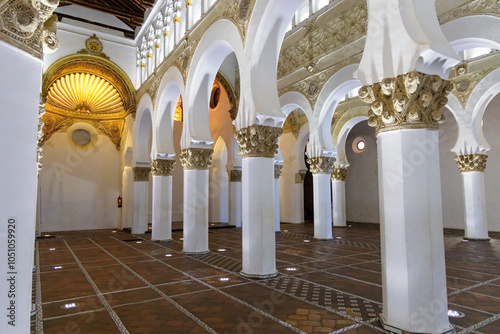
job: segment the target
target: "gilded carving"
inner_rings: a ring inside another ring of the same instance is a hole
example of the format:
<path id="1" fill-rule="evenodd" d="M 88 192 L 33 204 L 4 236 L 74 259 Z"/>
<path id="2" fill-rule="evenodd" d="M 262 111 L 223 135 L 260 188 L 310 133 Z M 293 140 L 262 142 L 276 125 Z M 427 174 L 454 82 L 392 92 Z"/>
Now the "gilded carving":
<path id="1" fill-rule="evenodd" d="M 44 115 L 45 111 L 45 106 L 46 100 L 42 97 L 40 97 L 39 109 L 38 118 L 38 122 L 37 143 L 37 160 L 38 170 L 39 172 L 42 168 L 43 148 L 43 142 L 44 134 L 43 130 L 44 122 L 42 116 Z"/>
<path id="2" fill-rule="evenodd" d="M 102 43 L 96 35 L 97 34 L 93 34 L 92 36 L 88 38 L 85 42 L 85 48 L 77 52 L 77 54 L 88 54 L 104 58 L 109 60 L 110 58 L 104 53 L 103 52 L 103 45 Z"/>
<path id="3" fill-rule="evenodd" d="M 471 172 L 484 172 L 486 167 L 486 163 L 488 156 L 484 154 L 473 154 L 469 155 L 460 155 L 455 157 L 460 173 Z"/>
<path id="4" fill-rule="evenodd" d="M 274 167 L 274 177 L 275 179 L 279 179 L 282 173 L 282 170 L 283 166 L 278 164 L 275 164 Z"/>
<path id="5" fill-rule="evenodd" d="M 243 157 L 262 157 L 273 158 L 277 153 L 278 147 L 277 143 L 279 136 L 283 133 L 283 129 L 270 126 L 264 126 L 255 124 L 237 131 L 234 135 L 240 145 L 238 151 Z"/>
<path id="6" fill-rule="evenodd" d="M 390 78 L 384 79 L 381 83 L 377 83 L 370 86 L 363 86 L 359 91 L 359 96 L 361 100 L 371 106 L 368 123 L 370 127 L 375 127 L 377 133 L 402 129 L 438 129 L 438 124 L 445 121 L 445 116 L 441 114 L 440 110 L 449 100 L 445 97 L 453 90 L 453 86 L 450 81 L 442 80 L 438 75 L 428 75 L 414 71 L 394 78 Z"/>
<path id="7" fill-rule="evenodd" d="M 149 167 L 136 167 L 134 168 L 133 169 L 134 177 L 134 181 L 137 182 L 144 182 L 149 181 L 149 174 L 151 170 L 151 168 Z"/>
<path id="8" fill-rule="evenodd" d="M 212 155 L 214 151 L 212 149 L 194 148 L 187 148 L 180 151 L 180 161 L 185 170 L 207 170 L 210 168 L 212 161 Z"/>
<path id="9" fill-rule="evenodd" d="M 151 165 L 151 171 L 153 176 L 172 176 L 173 168 L 174 163 L 175 165 L 175 160 L 157 159 L 156 160 L 152 160 Z"/>
<path id="10" fill-rule="evenodd" d="M 463 17 L 477 15 L 487 15 L 500 17 L 500 8 L 498 0 L 474 0 L 466 3 L 459 7 L 447 12 L 443 14 L 438 17 L 440 24 L 442 25 L 453 20 Z"/>
<path id="11" fill-rule="evenodd" d="M 474 90 L 481 80 L 493 70 L 492 68 L 473 72 L 468 72 L 468 64 L 461 64 L 454 69 L 456 76 L 450 79 L 453 84 L 453 94 L 457 97 L 461 104 L 464 109 L 465 109 L 473 90 Z"/>
<path id="12" fill-rule="evenodd" d="M 306 172 L 307 171 L 299 171 L 299 172 L 295 174 L 295 183 L 298 184 L 304 183 Z"/>
<path id="13" fill-rule="evenodd" d="M 334 168 L 331 173 L 331 180 L 334 181 L 345 181 L 347 177 L 348 171 L 348 169 L 346 168 Z"/>
<path id="14" fill-rule="evenodd" d="M 220 72 L 218 72 L 216 78 L 217 81 L 219 82 L 226 92 L 229 100 L 229 102 L 231 109 L 229 110 L 230 116 L 233 121 L 236 119 L 238 111 L 239 105 L 239 91 L 236 92 L 231 85 L 226 77 Z"/>
<path id="15" fill-rule="evenodd" d="M 4 41 L 14 46 L 27 52 L 35 57 L 39 58 L 43 58 L 43 48 L 42 43 L 44 39 L 44 24 L 50 17 L 59 4 L 58 0 L 8 0 L 2 2 L 0 6 L 0 40 Z"/>
<path id="16" fill-rule="evenodd" d="M 227 19 L 233 22 L 239 30 L 242 40 L 245 41 L 249 22 L 252 10 L 255 4 L 255 0 L 238 0 L 240 1 L 235 1 L 222 13 L 218 19 Z"/>
<path id="17" fill-rule="evenodd" d="M 242 170 L 238 169 L 234 169 L 230 171 L 230 182 L 241 182 L 242 180 Z"/>
<path id="18" fill-rule="evenodd" d="M 118 151 L 120 150 L 121 138 L 122 133 L 124 125 L 124 120 L 114 120 L 110 121 L 93 121 L 92 124 L 99 132 L 99 133 L 107 136 L 112 142 L 115 146 Z"/>
<path id="19" fill-rule="evenodd" d="M 42 33 L 42 48 L 44 54 L 49 54 L 54 52 L 58 50 L 59 46 L 59 41 L 56 35 L 57 31 L 57 25 L 58 19 L 56 14 L 54 14 L 44 23 Z"/>
<path id="20" fill-rule="evenodd" d="M 306 162 L 310 165 L 310 169 L 311 173 L 316 174 L 330 174 L 333 166 L 334 161 L 334 157 L 330 157 L 321 156 L 319 157 L 308 158 Z"/>

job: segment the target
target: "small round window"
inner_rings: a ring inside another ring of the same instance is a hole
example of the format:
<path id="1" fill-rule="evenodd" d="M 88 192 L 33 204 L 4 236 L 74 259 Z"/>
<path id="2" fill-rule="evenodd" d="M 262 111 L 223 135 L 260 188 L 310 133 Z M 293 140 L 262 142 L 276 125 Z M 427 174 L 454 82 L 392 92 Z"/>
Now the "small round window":
<path id="1" fill-rule="evenodd" d="M 212 90 L 210 102 L 210 107 L 211 109 L 215 109 L 218 106 L 220 98 L 221 90 L 219 86 L 220 85 L 214 85 L 213 89 Z"/>
<path id="2" fill-rule="evenodd" d="M 89 144 L 91 140 L 91 135 L 87 130 L 81 129 L 77 129 L 72 133 L 71 137 L 74 143 L 78 146 L 83 147 Z"/>
<path id="3" fill-rule="evenodd" d="M 355 153 L 361 153 L 365 150 L 366 146 L 366 143 L 363 137 L 358 137 L 353 141 L 352 148 Z"/>

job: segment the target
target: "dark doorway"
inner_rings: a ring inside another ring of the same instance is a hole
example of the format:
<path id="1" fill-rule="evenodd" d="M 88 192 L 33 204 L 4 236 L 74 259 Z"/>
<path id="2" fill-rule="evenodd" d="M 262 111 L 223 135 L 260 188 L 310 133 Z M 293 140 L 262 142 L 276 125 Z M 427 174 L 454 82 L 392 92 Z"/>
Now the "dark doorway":
<path id="1" fill-rule="evenodd" d="M 307 157 L 308 156 L 304 155 L 305 163 L 307 167 L 307 172 L 306 172 L 303 185 L 304 189 L 304 219 L 305 223 L 313 223 L 314 219 L 314 206 L 313 183 L 313 176 L 310 171 L 310 167 L 307 161 Z"/>

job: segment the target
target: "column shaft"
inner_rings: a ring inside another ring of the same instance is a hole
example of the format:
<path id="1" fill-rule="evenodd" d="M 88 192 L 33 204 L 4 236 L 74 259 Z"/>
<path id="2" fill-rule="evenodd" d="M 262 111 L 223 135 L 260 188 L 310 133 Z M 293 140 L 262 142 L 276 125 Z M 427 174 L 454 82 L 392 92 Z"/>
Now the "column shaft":
<path id="1" fill-rule="evenodd" d="M 346 213 L 345 190 L 345 181 L 337 180 L 331 180 L 332 190 L 332 198 L 333 206 L 332 211 L 333 227 L 346 227 Z"/>
<path id="2" fill-rule="evenodd" d="M 208 239 L 208 213 L 209 199 L 208 195 L 209 181 L 209 170 L 184 170 L 184 202 L 183 206 L 184 216 L 184 243 L 183 252 L 188 253 L 202 253 L 209 252 Z"/>
<path id="3" fill-rule="evenodd" d="M 230 176 L 230 187 L 229 210 L 230 210 L 229 225 L 239 227 L 241 227 L 242 223 L 242 182 L 241 184 L 242 170 L 232 170 Z"/>
<path id="4" fill-rule="evenodd" d="M 486 201 L 484 179 L 484 172 L 476 171 L 468 172 L 462 173 L 465 217 L 465 238 L 475 240 L 489 240 L 488 231 L 486 209 Z"/>
<path id="5" fill-rule="evenodd" d="M 148 229 L 148 210 L 149 186 L 149 182 L 139 181 L 134 181 L 133 200 L 133 213 L 132 234 L 141 234 L 145 233 Z"/>
<path id="6" fill-rule="evenodd" d="M 152 225 L 152 240 L 172 240 L 172 235 L 171 231 L 172 229 L 172 176 L 167 176 L 153 175 L 153 192 Z"/>
<path id="7" fill-rule="evenodd" d="M 332 227 L 331 204 L 330 175 L 328 174 L 318 173 L 313 175 L 313 185 L 314 207 L 314 238 L 324 240 L 332 239 Z"/>

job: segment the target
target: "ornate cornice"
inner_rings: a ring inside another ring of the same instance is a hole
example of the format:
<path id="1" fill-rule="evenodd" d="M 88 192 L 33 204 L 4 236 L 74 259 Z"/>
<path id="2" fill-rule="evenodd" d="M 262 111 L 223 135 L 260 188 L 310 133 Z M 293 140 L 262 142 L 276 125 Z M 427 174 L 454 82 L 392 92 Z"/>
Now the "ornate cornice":
<path id="1" fill-rule="evenodd" d="M 379 83 L 368 86 L 363 86 L 359 91 L 359 96 L 361 100 L 371 106 L 369 113 L 370 117 L 368 123 L 371 127 L 375 127 L 377 133 L 402 129 L 433 129 L 437 130 L 439 123 L 444 122 L 445 116 L 441 114 L 440 110 L 449 100 L 445 97 L 453 90 L 453 86 L 450 81 L 442 80 L 438 75 L 429 75 L 414 71 L 394 78 L 388 78 Z"/>
<path id="2" fill-rule="evenodd" d="M 471 172 L 484 172 L 486 167 L 486 163 L 488 156 L 484 154 L 473 154 L 469 155 L 460 155 L 455 157 L 460 173 Z"/>
<path id="3" fill-rule="evenodd" d="M 180 151 L 180 161 L 185 170 L 207 170 L 210 168 L 212 161 L 212 155 L 214 151 L 212 149 L 194 148 L 187 148 Z"/>
<path id="4" fill-rule="evenodd" d="M 41 96 L 40 97 L 39 107 L 38 118 L 38 122 L 37 143 L 37 160 L 38 170 L 39 172 L 42 168 L 43 148 L 43 144 L 44 134 L 43 130 L 44 122 L 42 117 L 45 113 L 45 107 L 46 99 Z"/>
<path id="5" fill-rule="evenodd" d="M 174 163 L 175 165 L 175 160 L 158 159 L 156 160 L 152 160 L 151 163 L 151 171 L 153 176 L 172 176 L 173 168 Z"/>
<path id="6" fill-rule="evenodd" d="M 220 19 L 226 19 L 232 21 L 236 26 L 240 34 L 240 35 L 244 45 L 245 43 L 247 33 L 248 25 L 256 0 L 240 0 L 238 1 L 233 1 L 231 5 L 217 18 Z"/>
<path id="7" fill-rule="evenodd" d="M 283 166 L 281 165 L 275 164 L 274 167 L 274 177 L 275 179 L 279 179 L 282 173 L 282 170 Z"/>
<path id="8" fill-rule="evenodd" d="M 54 33 L 52 24 L 44 28 L 44 24 L 50 17 L 59 4 L 59 0 L 2 0 L 0 7 L 0 40 L 4 41 L 40 59 L 43 57 L 43 43 L 48 43 L 48 50 L 52 47 L 56 47 L 57 38 Z M 48 29 L 44 34 L 44 29 Z"/>
<path id="9" fill-rule="evenodd" d="M 488 15 L 493 16 L 500 17 L 500 8 L 498 0 L 474 0 L 466 3 L 459 7 L 447 12 L 442 14 L 438 18 L 441 25 L 456 19 L 468 16 L 479 15 Z"/>
<path id="10" fill-rule="evenodd" d="M 248 127 L 243 128 L 233 134 L 239 143 L 239 147 L 238 152 L 244 157 L 262 157 L 273 158 L 277 153 L 278 147 L 277 142 L 279 137 L 283 132 L 282 128 L 278 128 L 270 126 L 264 126 L 255 124 Z"/>
<path id="11" fill-rule="evenodd" d="M 298 184 L 304 183 L 305 175 L 306 175 L 306 171 L 299 171 L 299 172 L 295 174 L 295 183 Z"/>
<path id="12" fill-rule="evenodd" d="M 310 166 L 310 169 L 311 173 L 316 174 L 330 174 L 333 166 L 334 161 L 334 157 L 329 157 L 322 156 L 318 157 L 308 158 L 307 161 Z"/>
<path id="13" fill-rule="evenodd" d="M 334 168 L 331 173 L 331 180 L 334 181 L 345 181 L 347 177 L 348 171 L 348 169 L 346 168 Z"/>
<path id="14" fill-rule="evenodd" d="M 134 181 L 137 182 L 144 182 L 149 181 L 149 174 L 151 170 L 151 168 L 149 167 L 136 167 L 134 168 L 133 169 L 134 177 Z"/>
<path id="15" fill-rule="evenodd" d="M 230 182 L 241 182 L 242 180 L 242 170 L 236 169 L 234 169 L 230 171 Z"/>

